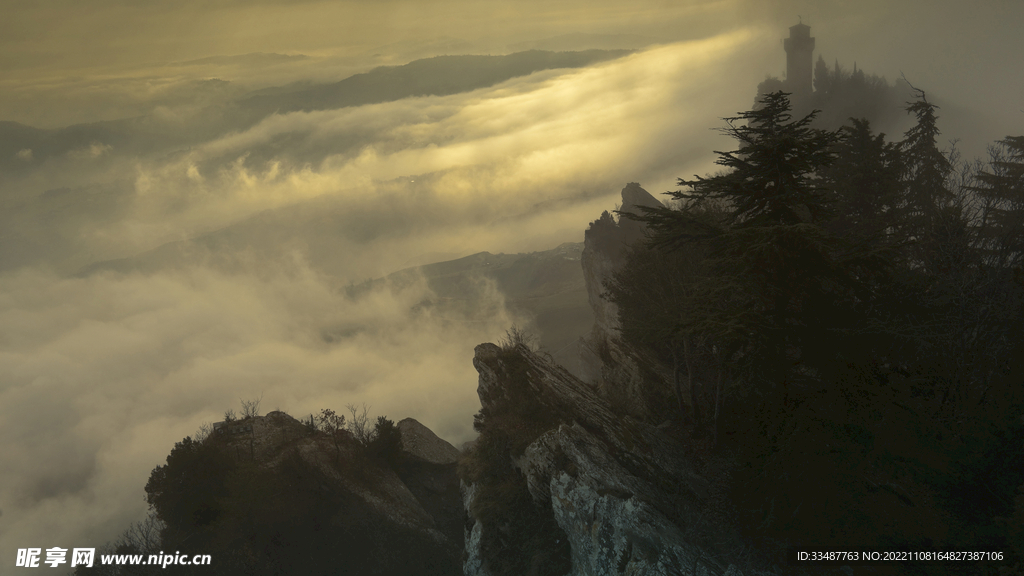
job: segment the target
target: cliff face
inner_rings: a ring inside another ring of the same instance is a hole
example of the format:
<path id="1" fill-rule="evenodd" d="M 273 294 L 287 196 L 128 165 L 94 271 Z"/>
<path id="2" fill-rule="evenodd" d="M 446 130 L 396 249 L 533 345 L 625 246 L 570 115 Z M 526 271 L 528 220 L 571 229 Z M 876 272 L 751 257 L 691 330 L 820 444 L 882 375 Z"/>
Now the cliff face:
<path id="1" fill-rule="evenodd" d="M 716 487 L 696 473 L 682 456 L 685 449 L 663 430 L 627 416 L 618 417 L 604 398 L 591 386 L 521 345 L 504 349 L 484 343 L 475 349 L 474 365 L 479 373 L 478 393 L 484 417 L 480 444 L 488 434 L 498 434 L 486 415 L 509 414 L 518 393 L 526 392 L 540 402 L 525 409 L 558 415 L 557 422 L 541 433 L 521 451 L 511 449 L 513 476 L 524 484 L 537 510 L 550 510 L 555 522 L 568 541 L 572 575 L 639 574 L 737 574 L 737 569 L 724 562 L 707 537 L 716 531 L 707 514 L 717 497 Z M 489 564 L 494 553 L 485 547 L 486 531 L 500 529 L 477 518 L 467 532 L 464 571 L 467 576 L 490 576 L 496 573 Z M 482 483 L 464 485 L 463 495 L 467 510 L 473 510 L 488 496 Z M 520 414 L 528 422 L 532 414 Z"/>
<path id="2" fill-rule="evenodd" d="M 625 263 L 630 248 L 642 240 L 646 233 L 645 225 L 624 216 L 615 221 L 607 212 L 586 231 L 581 261 L 590 304 L 594 312 L 595 322 L 590 332 L 581 339 L 579 350 L 579 373 L 582 380 L 595 385 L 602 395 L 620 409 L 638 418 L 651 418 L 657 410 L 643 393 L 641 383 L 644 378 L 661 378 L 653 369 L 643 373 L 639 353 L 626 347 L 619 341 L 620 327 L 617 307 L 604 295 L 615 275 Z M 630 183 L 622 191 L 621 212 L 641 213 L 640 207 L 663 207 L 660 202 L 636 183 Z"/>
<path id="3" fill-rule="evenodd" d="M 616 220 L 606 212 L 587 229 L 581 260 L 589 301 L 596 319 L 592 330 L 580 341 L 580 377 L 522 344 L 482 344 L 475 349 L 474 365 L 479 374 L 478 394 L 482 407 L 476 423 L 481 436 L 462 458 L 463 502 L 471 521 L 466 530 L 464 573 L 468 576 L 503 576 L 507 574 L 641 575 L 699 574 L 721 576 L 760 573 L 758 560 L 736 552 L 745 547 L 734 526 L 727 494 L 728 463 L 703 461 L 699 474 L 688 455 L 692 446 L 680 443 L 681 431 L 663 420 L 667 409 L 648 395 L 651 389 L 668 388 L 669 377 L 658 362 L 621 342 L 618 309 L 604 295 L 634 245 L 645 237 L 645 225 L 625 217 Z M 635 182 L 622 189 L 622 212 L 640 213 L 639 207 L 662 205 Z M 508 557 L 527 557 L 527 562 L 509 563 Z"/>
<path id="4" fill-rule="evenodd" d="M 606 212 L 585 231 L 585 237 L 581 260 L 588 293 L 588 300 L 595 313 L 595 330 L 599 330 L 604 336 L 617 337 L 619 332 L 618 310 L 603 294 L 609 282 L 618 270 L 625 262 L 629 248 L 644 238 L 646 231 L 645 224 L 623 217 L 616 221 Z M 622 201 L 620 212 L 640 213 L 639 207 L 663 207 L 660 202 L 636 183 L 630 183 L 621 192 Z"/>

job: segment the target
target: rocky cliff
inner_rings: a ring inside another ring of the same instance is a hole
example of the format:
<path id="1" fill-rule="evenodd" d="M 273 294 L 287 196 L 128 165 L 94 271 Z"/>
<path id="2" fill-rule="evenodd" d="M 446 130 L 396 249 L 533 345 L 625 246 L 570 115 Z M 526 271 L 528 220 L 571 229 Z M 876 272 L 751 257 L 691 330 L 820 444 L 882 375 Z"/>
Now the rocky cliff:
<path id="1" fill-rule="evenodd" d="M 763 563 L 739 537 L 726 492 L 730 465 L 726 459 L 711 460 L 694 457 L 694 442 L 684 443 L 683 425 L 665 421 L 666 403 L 650 396 L 651 389 L 668 388 L 668 375 L 658 362 L 621 342 L 618 310 L 605 294 L 633 247 L 645 237 L 644 225 L 625 216 L 616 219 L 606 212 L 587 229 L 581 259 L 588 297 L 595 319 L 592 330 L 580 340 L 579 377 L 520 342 L 478 345 L 473 362 L 479 374 L 478 393 L 482 407 L 475 423 L 480 439 L 464 453 L 460 466 L 464 505 L 470 519 L 466 532 L 464 572 L 467 576 L 541 575 L 700 574 L 717 576 L 762 573 Z M 641 206 L 662 206 L 635 182 L 623 188 L 621 212 L 638 213 Z"/>
<path id="2" fill-rule="evenodd" d="M 645 237 L 646 229 L 643 223 L 624 217 L 616 219 L 606 211 L 586 232 L 581 259 L 589 302 L 595 313 L 595 331 L 599 331 L 603 337 L 617 337 L 619 329 L 618 309 L 603 295 L 609 282 L 625 261 L 630 247 L 639 242 Z M 663 207 L 662 203 L 636 183 L 630 183 L 621 191 L 622 203 L 619 212 L 638 213 L 640 207 Z"/>
<path id="3" fill-rule="evenodd" d="M 666 427 L 655 427 L 628 416 L 620 416 L 595 388 L 522 345 L 499 347 L 491 343 L 477 346 L 473 363 L 479 373 L 478 393 L 482 408 L 478 420 L 481 437 L 465 458 L 469 464 L 481 467 L 480 458 L 509 458 L 507 476 L 527 493 L 534 509 L 551 518 L 558 527 L 546 530 L 550 538 L 567 540 L 567 548 L 554 552 L 564 557 L 545 560 L 550 564 L 562 562 L 569 572 L 535 569 L 528 573 L 585 575 L 639 574 L 652 575 L 689 574 L 720 575 L 741 573 L 731 562 L 738 556 L 725 545 L 736 541 L 729 528 L 720 485 L 699 474 L 683 455 L 687 452 Z M 500 561 L 515 534 L 494 538 L 510 527 L 504 520 L 488 520 L 487 505 L 498 495 L 514 492 L 515 486 L 494 484 L 489 477 L 470 473 L 463 489 L 464 503 L 474 520 L 467 532 L 464 571 L 467 576 L 490 576 L 513 573 Z M 542 543 L 524 541 L 514 552 L 521 555 L 546 553 Z"/>
<path id="4" fill-rule="evenodd" d="M 445 576 L 460 575 L 465 521 L 456 466 L 459 451 L 412 418 L 374 430 L 374 435 L 359 442 L 348 430 L 316 428 L 277 410 L 266 415 L 218 424 L 210 437 L 200 443 L 189 439 L 176 445 L 164 466 L 156 468 L 146 488 L 150 503 L 166 527 L 160 533 L 163 549 L 188 548 L 212 554 L 220 562 L 210 574 L 309 574 L 334 573 Z M 377 442 L 399 433 L 402 446 Z"/>
<path id="5" fill-rule="evenodd" d="M 660 399 L 648 397 L 640 383 L 646 378 L 668 379 L 666 375 L 659 374 L 657 362 L 644 361 L 643 353 L 629 348 L 619 341 L 620 329 L 617 307 L 605 295 L 615 275 L 624 264 L 630 249 L 645 238 L 646 229 L 644 224 L 624 216 L 616 219 L 606 212 L 600 218 L 592 223 L 586 232 L 581 261 L 589 302 L 593 310 L 595 322 L 590 332 L 580 339 L 578 376 L 586 382 L 594 384 L 603 396 L 614 404 L 617 409 L 642 419 L 656 418 L 663 412 L 659 409 Z M 630 183 L 621 192 L 622 201 L 620 213 L 640 213 L 639 207 L 660 207 L 664 205 L 636 183 Z"/>
<path id="6" fill-rule="evenodd" d="M 402 436 L 402 451 L 394 466 L 379 466 L 361 461 L 359 446 L 346 430 L 337 431 L 343 438 L 336 446 L 326 434 L 311 432 L 309 428 L 289 415 L 278 410 L 268 414 L 234 422 L 220 429 L 231 454 L 237 458 L 253 461 L 264 468 L 276 468 L 291 456 L 297 455 L 306 463 L 317 467 L 336 483 L 338 489 L 351 493 L 390 522 L 416 530 L 442 546 L 458 546 L 458 539 L 437 529 L 439 524 L 451 524 L 450 519 L 437 514 L 438 509 L 428 496 L 449 493 L 457 497 L 457 482 L 455 468 L 458 451 L 416 420 L 409 418 L 402 420 L 397 426 Z M 363 473 L 369 473 L 374 477 L 371 483 L 344 465 L 331 465 L 339 463 L 361 465 Z M 427 508 L 434 508 L 435 514 L 428 512 Z"/>

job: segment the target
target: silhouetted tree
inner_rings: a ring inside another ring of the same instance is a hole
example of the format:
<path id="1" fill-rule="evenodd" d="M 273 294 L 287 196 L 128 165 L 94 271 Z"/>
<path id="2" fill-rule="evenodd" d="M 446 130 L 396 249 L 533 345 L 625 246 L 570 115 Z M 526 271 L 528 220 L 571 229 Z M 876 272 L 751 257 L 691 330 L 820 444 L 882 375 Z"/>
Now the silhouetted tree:
<path id="1" fill-rule="evenodd" d="M 351 416 L 348 422 L 348 430 L 363 447 L 367 446 L 372 439 L 373 431 L 370 424 L 368 413 L 368 406 L 364 403 L 360 408 L 352 404 L 348 404 L 347 407 Z"/>
<path id="2" fill-rule="evenodd" d="M 209 530 L 220 517 L 223 511 L 223 499 L 228 493 L 227 477 L 234 468 L 234 460 L 225 456 L 215 443 L 198 443 L 187 437 L 176 444 L 167 458 L 167 464 L 154 468 L 145 488 L 146 498 L 157 519 L 164 523 L 163 540 L 167 546 L 180 546 L 181 542 L 199 533 Z"/>
<path id="3" fill-rule="evenodd" d="M 1011 268 L 1019 265 L 1024 254 L 1024 136 L 1008 136 L 989 149 L 990 157 L 988 170 L 981 169 L 977 175 L 978 183 L 971 188 L 983 201 L 983 213 L 980 225 L 986 263 L 992 267 Z"/>
<path id="4" fill-rule="evenodd" d="M 679 185 L 689 187 L 689 191 L 671 192 L 674 198 L 683 200 L 720 199 L 728 203 L 731 210 L 727 223 L 735 227 L 749 227 L 819 221 L 827 216 L 828 208 L 817 174 L 819 169 L 832 163 L 831 145 L 835 140 L 836 134 L 810 128 L 817 111 L 791 122 L 790 105 L 787 93 L 779 91 L 766 95 L 761 101 L 761 107 L 724 120 L 728 125 L 720 131 L 735 139 L 740 146 L 736 150 L 725 152 L 716 151 L 719 157 L 716 163 L 727 170 L 709 178 L 695 176 L 694 180 L 679 179 Z M 665 220 L 665 211 L 656 209 L 648 212 L 656 217 L 649 221 L 661 234 L 660 244 L 673 241 L 668 229 L 675 225 Z"/>
<path id="5" fill-rule="evenodd" d="M 392 420 L 388 419 L 384 416 L 378 416 L 373 431 L 373 437 L 368 446 L 368 450 L 371 456 L 385 461 L 390 465 L 394 466 L 397 462 L 401 454 L 402 446 L 402 442 L 401 433 Z"/>
<path id="6" fill-rule="evenodd" d="M 836 61 L 833 68 L 829 68 L 823 57 L 819 56 L 814 68 L 814 95 L 806 105 L 810 108 L 822 110 L 813 123 L 814 127 L 826 129 L 837 129 L 846 123 L 849 118 L 863 118 L 878 126 L 891 126 L 899 117 L 902 86 L 891 86 L 884 78 L 868 74 L 854 65 L 853 73 L 848 72 Z"/>
<path id="7" fill-rule="evenodd" d="M 646 338 L 705 343 L 701 357 L 713 360 L 709 377 L 729 376 L 731 398 L 723 429 L 743 465 L 734 475 L 737 502 L 750 514 L 745 520 L 762 531 L 806 541 L 877 541 L 886 528 L 888 506 L 881 482 L 863 482 L 869 468 L 862 456 L 880 439 L 898 438 L 921 421 L 887 415 L 908 395 L 899 375 L 910 350 L 905 299 L 915 300 L 921 293 L 914 283 L 904 284 L 898 257 L 874 236 L 892 227 L 888 220 L 899 201 L 897 149 L 870 133 L 868 122 L 856 122 L 841 135 L 810 128 L 814 113 L 792 122 L 785 93 L 766 95 L 759 108 L 730 119 L 726 131 L 739 142 L 738 150 L 717 153 L 725 172 L 679 182 L 690 189 L 671 194 L 682 202 L 681 209 L 644 209 L 640 217 L 653 231 L 647 254 L 638 252 L 639 262 L 628 264 L 616 296 L 625 335 L 651 329 Z M 917 527 L 902 536 L 913 538 L 938 537 L 944 528 L 929 510 L 913 510 L 903 518 Z M 717 220 L 698 217 L 698 207 L 713 200 L 725 203 L 725 215 Z M 672 249 L 698 259 L 699 264 L 679 271 L 682 261 Z M 672 286 L 691 289 L 693 296 L 671 294 Z M 652 286 L 641 286 L 639 278 L 650 279 Z M 836 218 L 836 205 L 848 213 Z"/>
<path id="8" fill-rule="evenodd" d="M 261 402 L 263 396 L 262 393 L 260 397 L 249 400 L 240 400 L 242 407 L 242 418 L 245 419 L 253 418 L 259 416 Z"/>
<path id="9" fill-rule="evenodd" d="M 829 70 L 824 60 L 823 56 L 820 55 L 815 65 L 814 74 L 814 90 L 817 97 L 826 97 L 831 93 L 833 81 Z"/>
<path id="10" fill-rule="evenodd" d="M 937 145 L 937 138 L 940 133 L 937 124 L 936 105 L 927 101 L 924 91 L 914 89 L 918 100 L 907 104 L 906 112 L 916 117 L 917 123 L 906 132 L 900 146 L 903 168 L 901 178 L 903 186 L 902 208 L 904 223 L 903 235 L 914 244 L 911 254 L 916 263 L 927 268 L 938 264 L 943 242 L 949 237 L 951 228 L 957 228 L 960 217 L 953 202 L 954 196 L 946 184 L 953 168 L 949 160 Z"/>
<path id="11" fill-rule="evenodd" d="M 827 224 L 828 228 L 837 235 L 864 241 L 881 242 L 888 236 L 897 222 L 897 211 L 900 200 L 900 179 L 902 167 L 898 149 L 894 144 L 886 143 L 883 134 L 873 135 L 868 121 L 864 119 L 851 119 L 851 124 L 843 127 L 834 148 L 835 162 L 822 172 L 825 184 L 834 196 L 836 218 Z"/>
<path id="12" fill-rule="evenodd" d="M 142 555 L 159 554 L 164 548 L 160 535 L 164 525 L 152 512 L 142 521 L 133 523 L 113 541 L 96 550 L 96 560 L 92 567 L 78 566 L 74 572 L 75 576 L 138 576 L 152 571 L 152 567 L 144 565 L 133 565 L 103 564 L 98 559 L 103 555 Z"/>
<path id="13" fill-rule="evenodd" d="M 726 306 L 727 302 L 715 298 L 716 293 L 726 297 L 715 284 L 716 278 L 711 276 L 710 259 L 707 247 L 696 241 L 670 248 L 636 247 L 609 287 L 609 296 L 619 306 L 623 338 L 629 343 L 650 349 L 669 358 L 672 365 L 673 389 L 678 411 L 685 419 L 688 415 L 684 398 L 689 395 L 695 434 L 700 432 L 703 416 L 700 390 L 709 382 L 714 384 L 712 406 L 707 407 L 713 434 L 717 426 L 718 402 L 721 398 L 724 371 L 714 371 L 713 346 L 706 331 L 698 322 L 707 315 L 693 314 L 694 309 Z M 687 208 L 686 215 L 709 231 L 721 226 L 728 213 L 721 202 L 704 202 Z"/>
<path id="14" fill-rule="evenodd" d="M 738 150 L 718 153 L 718 164 L 728 169 L 710 177 L 678 181 L 691 190 L 670 193 L 684 203 L 683 209 L 645 208 L 639 217 L 653 230 L 652 247 L 668 248 L 698 244 L 709 254 L 709 279 L 701 288 L 713 302 L 729 302 L 726 307 L 697 305 L 684 308 L 678 314 L 687 319 L 686 335 L 701 334 L 747 366 L 748 381 L 784 381 L 792 366 L 809 360 L 800 350 L 825 335 L 820 333 L 830 312 L 841 274 L 836 262 L 834 241 L 817 223 L 830 216 L 829 201 L 819 173 L 832 163 L 835 134 L 808 128 L 815 114 L 791 122 L 787 94 L 778 91 L 763 98 L 762 107 L 727 119 L 728 127 L 723 130 L 739 142 Z M 708 201 L 725 202 L 726 215 L 719 223 L 696 217 L 695 208 Z"/>
<path id="15" fill-rule="evenodd" d="M 340 460 L 341 454 L 341 446 L 343 442 L 342 436 L 345 432 L 346 421 L 344 416 L 337 413 L 330 409 L 322 409 L 320 414 L 316 418 L 316 428 L 328 435 L 332 440 L 336 449 L 336 458 Z"/>

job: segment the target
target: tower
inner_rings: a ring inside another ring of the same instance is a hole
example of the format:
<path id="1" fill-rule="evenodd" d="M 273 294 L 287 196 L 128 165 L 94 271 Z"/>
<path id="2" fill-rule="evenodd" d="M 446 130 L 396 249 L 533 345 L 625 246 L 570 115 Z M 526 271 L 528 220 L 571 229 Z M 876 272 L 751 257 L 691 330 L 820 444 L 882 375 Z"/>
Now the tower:
<path id="1" fill-rule="evenodd" d="M 784 47 L 787 54 L 787 70 L 786 89 L 792 93 L 794 97 L 806 97 L 812 93 L 812 55 L 815 45 L 815 39 L 810 36 L 810 27 L 801 23 L 789 28 L 790 32 L 789 38 L 784 39 Z"/>

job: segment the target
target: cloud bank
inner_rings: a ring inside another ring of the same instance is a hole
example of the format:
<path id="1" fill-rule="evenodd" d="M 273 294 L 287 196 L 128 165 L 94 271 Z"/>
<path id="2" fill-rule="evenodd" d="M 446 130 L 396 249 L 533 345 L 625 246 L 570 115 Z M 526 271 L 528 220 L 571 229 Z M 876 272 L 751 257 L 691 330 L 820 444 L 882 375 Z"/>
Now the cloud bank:
<path id="1" fill-rule="evenodd" d="M 474 397 L 475 375 L 470 361 L 474 344 L 495 338 L 515 320 L 505 313 L 500 294 L 482 285 L 480 300 L 491 309 L 442 314 L 416 305 L 431 296 L 423 283 L 377 290 L 358 297 L 347 297 L 298 259 L 289 264 L 262 265 L 259 274 L 229 275 L 199 266 L 183 272 L 142 275 L 97 274 L 86 278 L 63 278 L 28 270 L 0 277 L 0 320 L 5 327 L 0 355 L 0 434 L 8 445 L 0 456 L 0 491 L 5 529 L 2 534 L 5 552 L 19 547 L 100 545 L 97 534 L 109 539 L 145 512 L 142 489 L 152 468 L 160 463 L 174 442 L 194 432 L 201 423 L 222 420 L 224 410 L 239 407 L 239 400 L 263 397 L 264 412 L 278 408 L 300 417 L 325 407 L 343 411 L 346 403 L 369 404 L 372 412 L 399 418 L 413 414 L 450 440 L 469 440 L 467 425 L 478 407 Z"/>
<path id="2" fill-rule="evenodd" d="M 761 38 L 753 28 L 703 41 L 662 46 L 585 69 L 545 71 L 465 94 L 417 98 L 344 109 L 272 115 L 242 131 L 220 133 L 185 150 L 137 150 L 103 140 L 87 141 L 12 180 L 8 229 L 26 241 L 0 274 L 0 434 L 11 447 L 0 454 L 1 553 L 28 546 L 99 546 L 144 514 L 144 482 L 177 441 L 246 400 L 262 395 L 264 411 L 280 409 L 297 416 L 366 402 L 374 414 L 416 418 L 453 443 L 468 441 L 478 401 L 471 359 L 474 345 L 498 339 L 516 321 L 493 286 L 481 284 L 471 307 L 424 306 L 434 298 L 424 283 L 383 287 L 351 297 L 345 286 L 390 272 L 426 253 L 514 252 L 549 249 L 564 241 L 579 241 L 587 223 L 612 206 L 624 182 L 640 180 L 656 192 L 671 187 L 677 175 L 709 168 L 718 116 L 748 107 L 751 95 L 720 84 L 719 75 L 751 76 L 758 62 L 735 63 L 731 56 Z M 130 258 L 118 265 L 96 263 L 113 258 Z"/>

